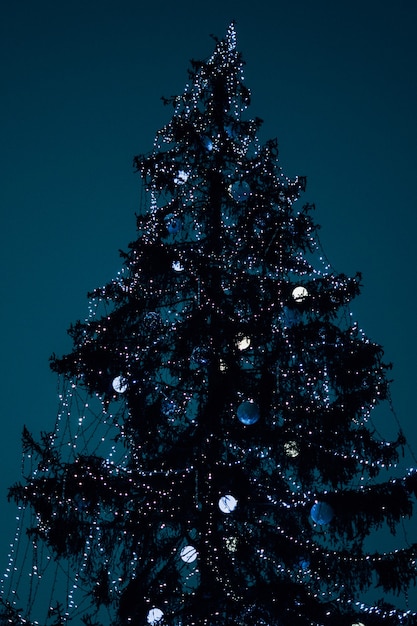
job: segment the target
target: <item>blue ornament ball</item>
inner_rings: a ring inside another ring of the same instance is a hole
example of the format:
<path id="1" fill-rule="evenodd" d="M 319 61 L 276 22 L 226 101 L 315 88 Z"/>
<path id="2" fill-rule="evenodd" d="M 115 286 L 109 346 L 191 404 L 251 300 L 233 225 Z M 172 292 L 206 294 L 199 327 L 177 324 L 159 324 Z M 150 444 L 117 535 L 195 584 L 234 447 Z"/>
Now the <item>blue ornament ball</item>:
<path id="1" fill-rule="evenodd" d="M 326 502 L 318 501 L 312 506 L 310 514 L 313 521 L 319 525 L 325 525 L 331 522 L 334 516 L 334 512 L 332 507 Z"/>
<path id="2" fill-rule="evenodd" d="M 236 131 L 233 125 L 234 124 L 229 124 L 225 125 L 225 131 L 228 137 L 232 139 L 234 139 L 237 135 Z"/>
<path id="3" fill-rule="evenodd" d="M 192 364 L 199 366 L 204 366 L 208 364 L 210 360 L 211 351 L 210 351 L 209 347 L 205 346 L 198 346 L 193 349 L 191 356 L 191 360 Z"/>
<path id="4" fill-rule="evenodd" d="M 162 325 L 162 319 L 159 313 L 151 311 L 144 316 L 143 321 L 144 327 L 150 332 L 155 332 L 160 330 Z"/>
<path id="5" fill-rule="evenodd" d="M 203 136 L 202 139 L 202 143 L 205 149 L 210 152 L 213 150 L 213 142 L 209 137 L 205 136 Z"/>
<path id="6" fill-rule="evenodd" d="M 179 408 L 177 404 L 174 400 L 170 398 L 167 398 L 162 401 L 161 406 L 161 410 L 163 414 L 167 417 L 173 417 L 179 410 Z"/>
<path id="7" fill-rule="evenodd" d="M 165 217 L 165 223 L 168 233 L 172 235 L 177 233 L 181 230 L 182 224 L 180 219 L 172 214 L 170 214 Z"/>
<path id="8" fill-rule="evenodd" d="M 249 184 L 245 181 L 237 181 L 231 185 L 230 190 L 230 194 L 236 202 L 245 202 L 248 198 L 250 194 L 250 188 Z"/>
<path id="9" fill-rule="evenodd" d="M 249 401 L 245 401 L 240 404 L 237 410 L 237 416 L 240 422 L 246 425 L 251 425 L 255 423 L 259 420 L 260 416 L 260 412 L 259 407 L 256 403 Z"/>

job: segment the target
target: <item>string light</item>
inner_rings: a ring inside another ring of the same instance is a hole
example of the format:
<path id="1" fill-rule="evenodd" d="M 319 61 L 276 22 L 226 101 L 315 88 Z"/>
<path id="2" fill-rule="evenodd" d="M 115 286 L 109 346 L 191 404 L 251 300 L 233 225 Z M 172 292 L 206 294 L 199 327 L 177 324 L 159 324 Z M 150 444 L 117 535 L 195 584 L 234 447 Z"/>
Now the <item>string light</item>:
<path id="1" fill-rule="evenodd" d="M 156 135 L 153 153 L 134 159 L 145 185 L 146 198 L 137 217 L 138 238 L 124 255 L 124 266 L 113 281 L 91 293 L 87 318 L 69 329 L 75 347 L 70 355 L 53 359 L 52 368 L 60 374 L 59 409 L 53 435 L 42 435 L 40 442 L 24 432 L 24 481 L 9 492 L 23 510 L 3 581 L 7 624 L 48 624 L 39 590 L 44 583 L 51 591 L 51 620 L 96 622 L 103 610 L 108 623 L 201 626 L 241 624 L 277 625 L 337 623 L 366 626 L 369 615 L 394 626 L 417 624 L 416 613 L 357 602 L 358 592 L 378 581 L 384 589 L 406 586 L 416 578 L 416 547 L 368 555 L 363 544 L 372 529 L 386 522 L 393 529 L 400 518 L 411 515 L 411 495 L 417 492 L 417 473 L 413 469 L 403 478 L 381 480 L 381 472 L 396 467 L 404 439 L 386 443 L 367 427 L 375 407 L 390 398 L 382 348 L 369 340 L 353 319 L 348 303 L 359 294 L 360 275 L 350 278 L 335 272 L 323 253 L 312 217 L 313 205 L 298 206 L 297 201 L 306 184 L 303 177 L 287 178 L 280 169 L 276 140 L 261 145 L 257 137 L 260 120 L 245 119 L 251 95 L 243 83 L 243 63 L 237 50 L 234 24 L 206 62 L 195 62 L 184 95 L 171 99 L 173 118 Z M 67 582 L 59 589 L 53 563 L 68 565 Z M 28 576 L 22 575 L 30 551 L 20 549 L 26 524 L 32 557 Z M 22 607 L 22 580 L 29 581 L 28 606 Z"/>

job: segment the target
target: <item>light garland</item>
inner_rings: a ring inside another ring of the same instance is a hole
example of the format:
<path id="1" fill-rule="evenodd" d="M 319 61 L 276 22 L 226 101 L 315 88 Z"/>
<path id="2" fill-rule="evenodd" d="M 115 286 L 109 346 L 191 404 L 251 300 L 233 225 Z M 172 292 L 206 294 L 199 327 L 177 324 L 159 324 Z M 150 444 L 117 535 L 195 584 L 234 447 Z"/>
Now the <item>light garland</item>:
<path id="1" fill-rule="evenodd" d="M 22 514 L 3 583 L 7 623 L 32 625 L 86 618 L 92 625 L 104 611 L 107 622 L 125 626 L 136 623 L 154 626 L 308 625 L 375 626 L 375 617 L 390 626 L 417 625 L 417 614 L 358 603 L 358 594 L 377 580 L 387 589 L 398 585 L 386 572 L 401 573 L 401 589 L 416 577 L 417 547 L 371 555 L 362 546 L 372 529 L 385 522 L 393 530 L 400 518 L 412 514 L 411 498 L 417 491 L 417 472 L 413 469 L 403 478 L 381 480 L 381 471 L 397 467 L 403 436 L 391 443 L 380 440 L 367 428 L 373 409 L 390 397 L 381 347 L 371 342 L 354 321 L 347 305 L 359 293 L 360 275 L 350 278 L 333 271 L 322 250 L 311 215 L 313 205 L 297 208 L 297 199 L 305 187 L 305 178 L 286 178 L 279 166 L 276 140 L 261 145 L 256 137 L 261 121 L 244 119 L 251 95 L 243 83 L 243 64 L 236 47 L 236 33 L 233 23 L 206 63 L 195 62 L 184 95 L 172 99 L 173 119 L 157 133 L 152 153 L 134 160 L 147 189 L 147 199 L 137 218 L 139 236 L 124 256 L 124 266 L 113 281 L 91 294 L 87 319 L 71 327 L 74 352 L 51 363 L 61 375 L 60 405 L 53 435 L 43 435 L 40 444 L 24 433 L 25 482 L 10 489 L 11 498 L 34 509 L 28 536 L 34 555 L 29 577 L 29 607 L 21 607 L 21 578 L 26 559 L 20 548 L 24 518 Z M 57 588 L 51 566 L 55 559 L 74 568 L 65 589 Z M 51 583 L 51 615 L 36 621 L 42 582 Z"/>

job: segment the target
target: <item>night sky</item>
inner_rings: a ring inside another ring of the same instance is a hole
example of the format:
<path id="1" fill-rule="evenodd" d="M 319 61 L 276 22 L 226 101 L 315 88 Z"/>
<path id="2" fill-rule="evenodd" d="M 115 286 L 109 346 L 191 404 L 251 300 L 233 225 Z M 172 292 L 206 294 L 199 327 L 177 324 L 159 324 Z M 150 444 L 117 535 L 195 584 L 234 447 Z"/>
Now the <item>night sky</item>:
<path id="1" fill-rule="evenodd" d="M 281 164 L 287 176 L 307 175 L 307 192 L 300 202 L 315 202 L 321 242 L 332 265 L 341 273 L 363 272 L 363 294 L 351 304 L 355 316 L 370 338 L 384 345 L 386 361 L 394 363 L 392 393 L 395 410 L 412 447 L 417 454 L 415 411 L 417 333 L 416 328 L 416 295 L 417 45 L 417 3 L 413 0 L 292 1 L 244 0 L 157 2 L 92 0 L 3 2 L 0 12 L 1 133 L 0 250 L 3 272 L 1 284 L 1 387 L 2 435 L 0 443 L 0 492 L 2 531 L 0 568 L 3 572 L 14 529 L 15 506 L 6 502 L 7 487 L 19 479 L 21 466 L 20 435 L 24 423 L 35 433 L 52 430 L 58 405 L 55 375 L 49 371 L 48 356 L 69 351 L 68 325 L 87 314 L 86 292 L 109 281 L 122 266 L 118 251 L 135 238 L 135 217 L 141 190 L 139 176 L 133 173 L 132 156 L 152 150 L 154 132 L 169 120 L 172 109 L 164 107 L 160 98 L 183 92 L 190 58 L 206 59 L 215 48 L 210 33 L 223 37 L 232 18 L 237 22 L 238 44 L 246 62 L 245 77 L 253 96 L 250 114 L 265 120 L 260 139 L 278 136 Z"/>

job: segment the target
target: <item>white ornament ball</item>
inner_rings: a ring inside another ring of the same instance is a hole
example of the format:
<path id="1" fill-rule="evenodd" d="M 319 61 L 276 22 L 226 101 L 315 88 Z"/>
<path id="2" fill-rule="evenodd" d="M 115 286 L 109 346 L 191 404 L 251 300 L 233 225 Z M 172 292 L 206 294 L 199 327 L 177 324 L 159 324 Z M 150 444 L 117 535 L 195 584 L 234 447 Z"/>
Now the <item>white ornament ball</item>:
<path id="1" fill-rule="evenodd" d="M 113 388 L 116 392 L 121 394 L 125 392 L 127 389 L 126 378 L 125 380 L 122 376 L 118 376 L 116 377 L 115 377 L 112 383 Z"/>
<path id="2" fill-rule="evenodd" d="M 176 177 L 174 179 L 174 183 L 180 185 L 185 184 L 188 179 L 189 176 L 187 172 L 183 170 L 179 170 Z"/>
<path id="3" fill-rule="evenodd" d="M 161 622 L 164 614 L 162 610 L 158 608 L 154 607 L 148 612 L 147 619 L 148 624 L 152 626 Z"/>
<path id="4" fill-rule="evenodd" d="M 236 345 L 239 351 L 243 351 L 247 350 L 250 346 L 251 342 L 250 338 L 247 336 L 239 336 L 236 341 Z"/>
<path id="5" fill-rule="evenodd" d="M 299 448 L 296 442 L 294 441 L 289 441 L 284 444 L 284 449 L 287 456 L 293 458 L 297 457 L 299 454 Z"/>
<path id="6" fill-rule="evenodd" d="M 237 501 L 235 497 L 234 496 L 230 494 L 226 494 L 220 498 L 218 504 L 219 508 L 223 513 L 228 514 L 232 512 L 236 509 L 237 505 Z"/>
<path id="7" fill-rule="evenodd" d="M 172 262 L 172 268 L 175 272 L 179 272 L 177 273 L 184 271 L 184 267 L 179 260 Z"/>
<path id="8" fill-rule="evenodd" d="M 292 292 L 292 296 L 296 303 L 303 303 L 308 296 L 308 290 L 303 286 L 298 286 L 294 288 Z"/>
<path id="9" fill-rule="evenodd" d="M 186 563 L 190 563 L 194 562 L 197 558 L 198 554 L 196 549 L 194 546 L 188 545 L 181 549 L 180 554 L 181 559 Z"/>

